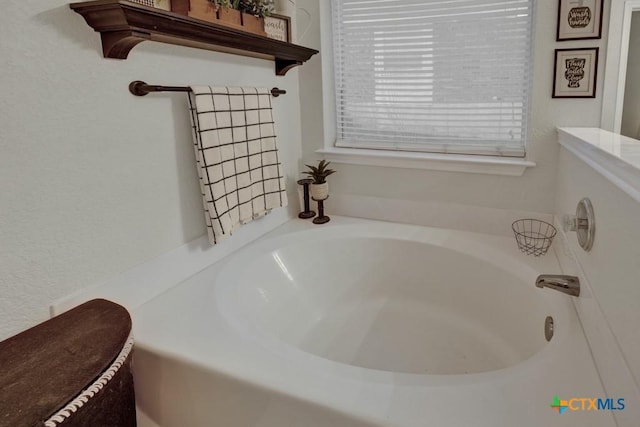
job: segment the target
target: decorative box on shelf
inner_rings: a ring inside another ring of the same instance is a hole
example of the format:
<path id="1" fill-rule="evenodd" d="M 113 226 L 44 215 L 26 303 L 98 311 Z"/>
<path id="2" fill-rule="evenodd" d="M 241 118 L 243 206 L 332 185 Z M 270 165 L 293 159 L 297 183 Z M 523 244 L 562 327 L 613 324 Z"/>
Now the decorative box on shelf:
<path id="1" fill-rule="evenodd" d="M 242 27 L 242 15 L 240 11 L 235 9 L 229 8 L 219 8 L 217 12 L 217 20 L 214 22 L 224 25 L 233 27 L 244 30 Z"/>
<path id="2" fill-rule="evenodd" d="M 217 22 L 217 13 L 215 5 L 208 0 L 171 0 L 170 11 L 183 15 L 212 22 Z"/>
<path id="3" fill-rule="evenodd" d="M 171 0 L 171 11 L 180 14 L 218 24 L 227 26 L 258 35 L 268 36 L 264 29 L 264 18 L 260 18 L 252 15 L 241 12 L 235 9 L 222 7 L 218 8 L 209 0 Z"/>
<path id="4" fill-rule="evenodd" d="M 242 25 L 244 30 L 252 33 L 261 35 L 266 37 L 264 18 L 255 16 L 245 13 L 241 13 L 242 19 Z"/>

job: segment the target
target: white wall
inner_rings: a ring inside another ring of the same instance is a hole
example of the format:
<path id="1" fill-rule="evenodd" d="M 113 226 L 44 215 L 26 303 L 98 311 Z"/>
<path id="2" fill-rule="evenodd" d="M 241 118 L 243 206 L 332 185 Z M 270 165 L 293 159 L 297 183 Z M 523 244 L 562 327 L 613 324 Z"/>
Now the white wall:
<path id="1" fill-rule="evenodd" d="M 79 15 L 70 10 L 65 0 L 31 1 L 5 0 L 0 20 L 0 246 L 0 340 L 48 318 L 48 304 L 79 289 L 96 285 L 131 267 L 177 247 L 205 233 L 203 215 L 192 146 L 185 94 L 154 94 L 138 99 L 126 90 L 130 81 L 141 79 L 153 84 L 181 85 L 204 84 L 281 87 L 289 94 L 274 101 L 277 131 L 292 201 L 296 201 L 295 182 L 300 154 L 300 126 L 297 70 L 290 71 L 286 77 L 275 77 L 273 62 L 150 42 L 136 46 L 125 61 L 102 58 L 100 39 Z M 248 226 L 257 235 L 265 231 L 259 221 Z"/>
<path id="2" fill-rule="evenodd" d="M 557 17 L 557 2 L 538 1 L 535 32 L 535 59 L 532 98 L 532 115 L 528 146 L 528 158 L 536 162 L 538 167 L 527 170 L 522 177 L 513 177 L 406 169 L 399 169 L 354 165 L 334 164 L 338 172 L 330 178 L 331 192 L 335 195 L 354 195 L 427 202 L 432 206 L 476 206 L 512 210 L 552 213 L 553 209 L 558 150 L 555 131 L 556 126 L 600 126 L 601 94 L 595 99 L 552 99 L 554 49 L 561 48 L 599 46 L 601 58 L 600 69 L 603 70 L 607 28 L 608 4 L 605 6 L 603 40 L 574 41 L 559 43 L 555 41 Z M 315 150 L 322 148 L 324 135 L 322 117 L 322 73 L 320 56 L 315 56 L 300 70 L 303 148 L 303 158 L 312 159 L 316 157 Z M 298 5 L 308 9 L 314 18 L 312 27 L 303 41 L 307 45 L 314 48 L 321 48 L 319 0 L 298 0 Z M 598 87 L 602 87 L 603 73 L 599 73 Z"/>
<path id="3" fill-rule="evenodd" d="M 562 148 L 558 160 L 558 184 L 555 204 L 557 217 L 575 212 L 578 201 L 584 197 L 590 198 L 594 211 L 596 227 L 594 245 L 590 252 L 586 252 L 578 245 L 575 233 L 566 233 L 565 241 L 578 264 L 577 268 L 564 273 L 580 275 L 588 281 L 588 288 L 583 290 L 580 298 L 574 300 L 580 313 L 583 326 L 592 346 L 596 362 L 605 365 L 615 359 L 616 349 L 611 347 L 618 346 L 624 358 L 618 365 L 627 364 L 635 380 L 636 388 L 640 381 L 640 342 L 638 338 L 640 287 L 640 204 L 570 152 Z M 613 381 L 612 386 L 607 385 L 617 370 L 626 368 L 623 366 L 597 366 L 610 395 L 619 391 L 630 378 L 622 376 L 620 382 Z M 605 346 L 600 344 L 610 330 L 615 339 L 612 345 Z M 633 387 L 629 387 L 625 393 L 631 393 Z M 567 269 L 563 262 L 563 271 Z M 637 419 L 632 425 L 637 425 Z"/>
<path id="4" fill-rule="evenodd" d="M 640 10 L 632 13 L 631 27 L 629 45 L 624 101 L 621 130 L 621 134 L 633 138 L 640 139 Z"/>

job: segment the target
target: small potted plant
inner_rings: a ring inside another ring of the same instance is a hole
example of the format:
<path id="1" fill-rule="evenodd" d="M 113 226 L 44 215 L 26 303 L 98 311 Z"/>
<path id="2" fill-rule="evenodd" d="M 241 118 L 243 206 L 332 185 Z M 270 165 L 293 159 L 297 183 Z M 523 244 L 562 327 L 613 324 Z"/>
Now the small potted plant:
<path id="1" fill-rule="evenodd" d="M 330 162 L 326 162 L 325 160 L 321 160 L 317 166 L 305 165 L 311 170 L 302 172 L 309 176 L 314 180 L 310 187 L 311 197 L 315 200 L 325 200 L 328 196 L 328 184 L 325 179 L 336 171 L 328 168 Z"/>
<path id="2" fill-rule="evenodd" d="M 269 16 L 273 13 L 275 8 L 272 0 L 239 0 L 238 9 L 247 14 L 260 18 L 264 18 L 265 16 Z"/>

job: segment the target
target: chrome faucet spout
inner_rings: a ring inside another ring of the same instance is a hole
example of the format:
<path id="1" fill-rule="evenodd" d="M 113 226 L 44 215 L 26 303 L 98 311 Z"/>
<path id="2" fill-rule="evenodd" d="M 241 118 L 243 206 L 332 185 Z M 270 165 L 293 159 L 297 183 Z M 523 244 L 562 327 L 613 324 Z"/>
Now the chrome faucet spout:
<path id="1" fill-rule="evenodd" d="M 580 285 L 579 278 L 574 276 L 545 274 L 537 277 L 535 285 L 540 288 L 544 288 L 545 287 L 559 291 L 572 296 L 580 296 Z"/>

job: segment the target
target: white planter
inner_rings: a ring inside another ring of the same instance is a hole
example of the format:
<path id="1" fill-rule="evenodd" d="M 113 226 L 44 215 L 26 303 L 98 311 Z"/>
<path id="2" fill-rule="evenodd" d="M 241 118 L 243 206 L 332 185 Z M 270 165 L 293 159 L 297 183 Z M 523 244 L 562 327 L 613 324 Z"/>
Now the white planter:
<path id="1" fill-rule="evenodd" d="M 315 200 L 325 200 L 328 196 L 328 183 L 324 182 L 326 183 L 318 184 L 311 184 L 310 187 L 310 191 L 311 197 Z"/>

